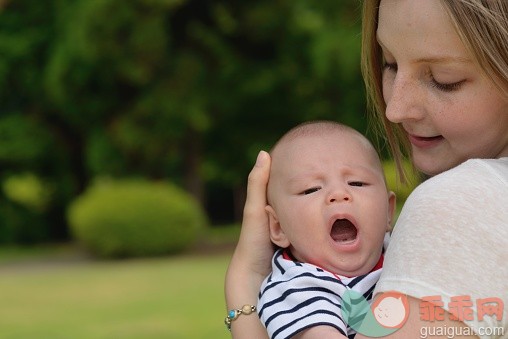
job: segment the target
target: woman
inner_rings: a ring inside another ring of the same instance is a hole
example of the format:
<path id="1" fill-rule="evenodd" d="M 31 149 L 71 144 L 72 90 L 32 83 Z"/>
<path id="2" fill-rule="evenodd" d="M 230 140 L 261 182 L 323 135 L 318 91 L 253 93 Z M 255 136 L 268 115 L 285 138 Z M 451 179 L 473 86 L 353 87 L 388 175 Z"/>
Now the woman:
<path id="1" fill-rule="evenodd" d="M 385 260 L 384 270 L 375 292 L 378 299 L 385 292 L 394 290 L 408 295 L 410 313 L 403 327 L 390 336 L 394 338 L 414 338 L 452 328 L 455 335 L 471 328 L 480 337 L 496 337 L 508 336 L 508 270 L 505 261 L 508 256 L 508 113 L 508 0 L 448 0 L 369 0 L 364 2 L 362 64 L 369 97 L 396 161 L 400 163 L 407 146 L 412 162 L 418 170 L 432 177 L 416 189 L 406 203 L 397 222 Z M 272 251 L 268 235 L 268 221 L 264 209 L 270 159 L 266 152 L 261 152 L 250 175 L 241 236 L 226 276 L 225 294 L 228 308 L 238 308 L 245 304 L 255 305 L 260 284 L 269 271 Z M 264 338 L 267 333 L 255 316 L 241 315 L 232 322 L 233 338 Z M 443 307 L 437 314 L 439 321 L 425 322 L 421 301 L 436 295 L 435 303 Z M 506 304 L 500 316 L 479 314 L 481 302 L 489 299 Z M 451 321 L 449 312 L 455 311 L 453 302 L 460 302 L 467 314 L 459 314 L 460 321 Z"/>

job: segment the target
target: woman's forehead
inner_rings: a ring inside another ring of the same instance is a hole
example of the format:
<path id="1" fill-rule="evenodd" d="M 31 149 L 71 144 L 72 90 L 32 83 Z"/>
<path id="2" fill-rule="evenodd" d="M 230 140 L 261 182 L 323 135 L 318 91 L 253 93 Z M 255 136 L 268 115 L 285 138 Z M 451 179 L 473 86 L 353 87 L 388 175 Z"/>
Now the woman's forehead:
<path id="1" fill-rule="evenodd" d="M 377 38 L 382 47 L 389 50 L 400 50 L 416 59 L 464 59 L 467 53 L 441 1 L 435 0 L 424 1 L 418 0 L 382 0 L 380 5 Z"/>

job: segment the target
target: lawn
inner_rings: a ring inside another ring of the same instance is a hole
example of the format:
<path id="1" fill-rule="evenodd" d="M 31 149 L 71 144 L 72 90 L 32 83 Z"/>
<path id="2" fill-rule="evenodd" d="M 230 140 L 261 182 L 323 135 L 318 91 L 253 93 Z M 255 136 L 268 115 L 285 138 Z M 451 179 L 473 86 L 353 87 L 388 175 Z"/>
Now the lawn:
<path id="1" fill-rule="evenodd" d="M 46 253 L 37 253 L 37 257 L 23 256 L 20 251 L 0 251 L 0 338 L 194 338 L 230 338 L 223 322 L 225 311 L 223 295 L 223 278 L 231 252 L 227 250 L 209 252 L 204 251 L 171 257 L 114 261 L 97 261 L 63 252 L 73 250 L 51 251 L 51 255 Z"/>

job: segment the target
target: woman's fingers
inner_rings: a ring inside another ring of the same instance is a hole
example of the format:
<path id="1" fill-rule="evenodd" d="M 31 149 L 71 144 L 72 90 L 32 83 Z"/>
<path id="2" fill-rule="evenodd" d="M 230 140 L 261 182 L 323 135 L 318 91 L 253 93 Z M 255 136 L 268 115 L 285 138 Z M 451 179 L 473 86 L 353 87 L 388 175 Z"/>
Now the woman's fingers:
<path id="1" fill-rule="evenodd" d="M 247 270 L 261 275 L 268 274 L 270 269 L 271 257 L 274 251 L 269 234 L 269 225 L 268 216 L 265 209 L 267 203 L 266 198 L 267 185 L 270 171 L 270 157 L 267 152 L 261 151 L 258 155 L 256 163 L 250 173 L 248 179 L 247 196 L 245 205 L 241 231 L 239 240 L 232 261 L 239 260 L 246 266 Z"/>
<path id="2" fill-rule="evenodd" d="M 247 195 L 240 237 L 226 274 L 225 287 L 226 302 L 228 309 L 240 307 L 245 304 L 256 305 L 257 301 L 257 296 L 263 280 L 270 270 L 270 266 L 273 249 L 270 239 L 268 218 L 265 208 L 267 203 L 266 198 L 266 192 L 270 169 L 270 155 L 262 150 L 258 155 L 256 163 L 250 173 L 248 179 Z M 267 338 L 266 330 L 260 321 L 258 317 L 245 316 L 232 326 L 233 338 Z"/>
<path id="3" fill-rule="evenodd" d="M 247 196 L 244 208 L 244 214 L 243 219 L 244 223 L 250 221 L 250 219 L 257 219 L 262 217 L 260 216 L 266 216 L 265 209 L 266 203 L 266 192 L 270 168 L 270 157 L 268 153 L 264 151 L 260 151 L 255 164 L 248 177 Z"/>

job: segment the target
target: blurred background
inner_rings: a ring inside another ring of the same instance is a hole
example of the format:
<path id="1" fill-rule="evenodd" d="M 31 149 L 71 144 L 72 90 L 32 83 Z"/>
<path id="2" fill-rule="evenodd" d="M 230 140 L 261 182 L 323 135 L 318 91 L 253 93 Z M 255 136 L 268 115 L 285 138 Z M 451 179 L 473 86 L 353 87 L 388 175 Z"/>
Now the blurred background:
<path id="1" fill-rule="evenodd" d="M 259 150 L 268 149 L 288 129 L 301 122 L 322 118 L 343 122 L 372 137 L 366 121 L 365 97 L 360 70 L 360 1 L 252 0 L 0 0 L 0 292 L 0 338 L 228 338 L 224 325 L 223 276 L 238 234 L 244 200 L 247 176 Z M 392 164 L 386 163 L 390 183 L 396 183 Z M 409 190 L 398 186 L 399 206 Z"/>

